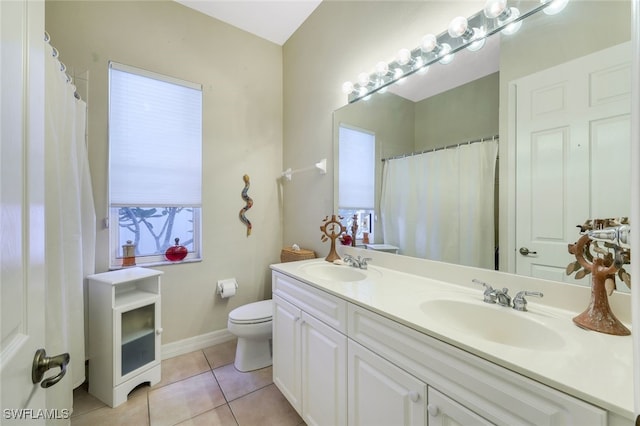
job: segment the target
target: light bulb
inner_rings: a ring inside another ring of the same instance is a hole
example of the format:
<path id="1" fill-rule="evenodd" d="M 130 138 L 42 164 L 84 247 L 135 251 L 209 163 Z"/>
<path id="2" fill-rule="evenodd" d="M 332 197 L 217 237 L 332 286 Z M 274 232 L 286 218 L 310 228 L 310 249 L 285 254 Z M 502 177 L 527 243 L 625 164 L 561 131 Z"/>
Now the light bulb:
<path id="1" fill-rule="evenodd" d="M 432 52 L 437 46 L 437 39 L 435 35 L 431 34 L 427 34 L 422 38 L 420 47 L 422 51 L 422 52 L 427 53 Z"/>
<path id="2" fill-rule="evenodd" d="M 442 57 L 439 61 L 440 63 L 444 65 L 448 64 L 453 60 L 454 56 L 454 54 L 448 53 L 451 51 L 451 47 L 448 43 L 443 43 L 441 46 L 440 51 L 437 53 Z"/>
<path id="3" fill-rule="evenodd" d="M 474 29 L 474 33 L 473 40 L 475 40 L 466 47 L 470 51 L 477 51 L 481 49 L 485 44 L 486 38 L 485 39 L 486 33 L 483 29 L 475 28 Z"/>
<path id="4" fill-rule="evenodd" d="M 360 87 L 358 90 L 358 96 L 361 97 L 365 96 L 368 92 L 366 87 Z"/>
<path id="5" fill-rule="evenodd" d="M 360 86 L 367 86 L 369 83 L 369 74 L 363 72 L 359 74 L 357 79 Z"/>
<path id="6" fill-rule="evenodd" d="M 423 67 L 425 63 L 424 64 L 424 59 L 420 56 L 416 58 L 414 63 L 413 66 L 414 69 L 419 69 Z"/>
<path id="7" fill-rule="evenodd" d="M 427 73 L 429 69 L 429 66 L 424 66 L 418 70 L 417 73 L 423 75 Z"/>
<path id="8" fill-rule="evenodd" d="M 375 69 L 376 74 L 380 77 L 384 76 L 388 73 L 389 69 L 388 64 L 385 62 L 381 61 L 376 64 Z"/>
<path id="9" fill-rule="evenodd" d="M 544 4 L 548 4 L 548 6 L 543 9 L 544 13 L 548 15 L 554 15 L 562 11 L 566 6 L 569 0 L 539 0 Z"/>
<path id="10" fill-rule="evenodd" d="M 354 90 L 354 86 L 352 82 L 348 81 L 347 81 L 343 83 L 342 88 L 342 92 L 346 94 L 351 94 Z"/>
<path id="11" fill-rule="evenodd" d="M 394 80 L 398 80 L 402 78 L 404 74 L 404 71 L 400 68 L 396 68 L 394 71 Z"/>
<path id="12" fill-rule="evenodd" d="M 517 22 L 513 22 L 507 25 L 501 32 L 506 35 L 511 35 L 515 33 L 519 30 L 522 25 L 522 20 Z M 507 22 L 512 21 L 516 19 L 520 16 L 520 10 L 514 7 L 510 7 L 510 12 L 508 18 L 504 21 L 499 20 L 500 23 L 503 24 Z"/>
<path id="13" fill-rule="evenodd" d="M 462 16 L 458 16 L 451 21 L 448 27 L 448 31 L 449 35 L 453 38 L 464 36 L 468 37 L 472 35 L 472 32 L 468 30 L 468 22 L 466 18 Z"/>
<path id="14" fill-rule="evenodd" d="M 404 48 L 399 50 L 396 59 L 399 65 L 405 65 L 409 63 L 411 59 L 411 53 L 409 49 Z"/>
<path id="15" fill-rule="evenodd" d="M 494 19 L 501 15 L 505 11 L 507 7 L 507 0 L 488 0 L 485 4 L 484 9 L 484 13 L 486 17 L 490 19 Z"/>

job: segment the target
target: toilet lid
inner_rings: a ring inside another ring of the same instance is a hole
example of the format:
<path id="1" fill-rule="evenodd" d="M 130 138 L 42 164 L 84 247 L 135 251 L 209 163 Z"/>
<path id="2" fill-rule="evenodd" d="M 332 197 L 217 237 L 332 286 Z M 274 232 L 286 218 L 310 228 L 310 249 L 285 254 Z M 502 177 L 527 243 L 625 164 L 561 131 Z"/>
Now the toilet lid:
<path id="1" fill-rule="evenodd" d="M 229 313 L 229 320 L 237 323 L 258 322 L 263 322 L 271 319 L 273 310 L 272 299 L 247 304 L 236 308 Z"/>

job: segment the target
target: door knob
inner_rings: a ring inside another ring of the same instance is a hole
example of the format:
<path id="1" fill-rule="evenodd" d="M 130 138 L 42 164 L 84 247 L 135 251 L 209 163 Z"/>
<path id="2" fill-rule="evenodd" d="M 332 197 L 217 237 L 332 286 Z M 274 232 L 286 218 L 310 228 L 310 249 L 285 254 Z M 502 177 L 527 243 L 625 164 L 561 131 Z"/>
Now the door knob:
<path id="1" fill-rule="evenodd" d="M 60 381 L 65 376 L 70 359 L 70 355 L 67 353 L 60 354 L 52 357 L 47 357 L 45 349 L 38 349 L 35 354 L 32 367 L 32 383 L 35 384 L 41 382 L 41 387 L 45 389 L 54 385 Z M 46 371 L 53 368 L 57 368 L 58 366 L 60 368 L 60 372 L 58 375 L 42 380 Z"/>
<path id="2" fill-rule="evenodd" d="M 439 415 L 440 411 L 438 406 L 434 404 L 428 404 L 427 409 L 429 414 L 433 417 L 435 417 Z"/>
<path id="3" fill-rule="evenodd" d="M 519 250 L 520 254 L 524 256 L 526 256 L 530 254 L 537 254 L 537 252 L 535 251 L 531 251 L 527 248 L 525 247 L 521 247 Z"/>

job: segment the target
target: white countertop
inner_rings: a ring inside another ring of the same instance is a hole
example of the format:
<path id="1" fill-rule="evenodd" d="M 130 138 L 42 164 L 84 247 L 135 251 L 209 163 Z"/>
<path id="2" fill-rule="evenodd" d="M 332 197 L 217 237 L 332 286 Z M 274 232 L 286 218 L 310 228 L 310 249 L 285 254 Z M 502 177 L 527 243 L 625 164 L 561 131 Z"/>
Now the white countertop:
<path id="1" fill-rule="evenodd" d="M 305 272 L 304 264 L 322 263 L 339 268 L 351 268 L 347 266 L 331 265 L 321 259 L 271 265 L 272 269 L 293 277 L 440 340 L 537 381 L 627 418 L 633 418 L 633 353 L 631 336 L 614 336 L 582 329 L 576 326 L 571 319 L 581 312 L 563 309 L 543 303 L 534 298 L 528 298 L 528 312 L 517 312 L 511 309 L 495 305 L 483 304 L 488 309 L 503 310 L 507 323 L 512 315 L 519 315 L 548 326 L 563 338 L 561 343 L 548 345 L 547 349 L 528 348 L 494 342 L 450 325 L 425 312 L 421 306 L 425 302 L 436 299 L 468 301 L 473 304 L 482 303 L 482 289 L 451 278 L 445 281 L 408 273 L 372 264 L 366 272 L 367 278 L 354 282 L 338 282 L 319 279 Z M 554 290 L 545 289 L 545 300 L 554 296 L 546 293 Z"/>

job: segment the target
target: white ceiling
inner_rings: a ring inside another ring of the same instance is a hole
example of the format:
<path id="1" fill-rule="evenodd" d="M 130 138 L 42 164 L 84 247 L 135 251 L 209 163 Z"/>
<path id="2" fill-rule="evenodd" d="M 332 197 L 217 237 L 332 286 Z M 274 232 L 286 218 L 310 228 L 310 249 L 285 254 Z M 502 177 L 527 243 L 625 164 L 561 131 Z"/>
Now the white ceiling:
<path id="1" fill-rule="evenodd" d="M 279 45 L 283 45 L 288 39 L 316 8 L 322 0 L 282 0 L 278 1 L 272 0 L 174 0 L 179 3 L 203 13 Z"/>
<path id="2" fill-rule="evenodd" d="M 175 0 L 176 2 L 222 21 L 279 45 L 283 45 L 288 39 L 317 7 L 322 0 Z M 499 37 L 489 37 L 484 48 L 477 52 L 462 51 L 457 53 L 454 61 L 455 65 L 433 64 L 425 75 L 414 74 L 403 84 L 395 84 L 389 87 L 389 91 L 416 102 L 497 71 L 499 56 Z"/>

